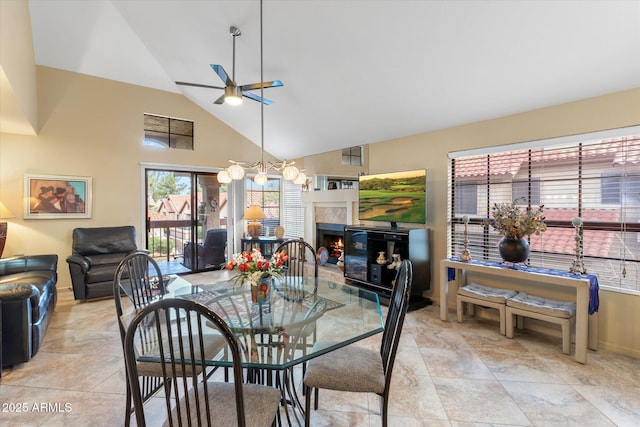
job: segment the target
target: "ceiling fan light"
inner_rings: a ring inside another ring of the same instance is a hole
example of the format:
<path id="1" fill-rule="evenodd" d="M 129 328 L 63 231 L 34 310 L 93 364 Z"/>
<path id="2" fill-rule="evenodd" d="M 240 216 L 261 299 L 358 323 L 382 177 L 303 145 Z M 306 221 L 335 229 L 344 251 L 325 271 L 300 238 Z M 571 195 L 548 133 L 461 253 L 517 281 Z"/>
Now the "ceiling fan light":
<path id="1" fill-rule="evenodd" d="M 266 184 L 268 180 L 267 176 L 265 173 L 261 172 L 254 177 L 254 183 L 257 185 L 262 186 Z"/>
<path id="2" fill-rule="evenodd" d="M 297 167 L 293 165 L 288 165 L 283 169 L 282 173 L 284 178 L 289 181 L 294 181 L 299 174 L 299 171 Z"/>
<path id="3" fill-rule="evenodd" d="M 237 164 L 234 164 L 230 166 L 229 165 L 228 170 L 229 176 L 234 180 L 239 180 L 243 178 L 245 174 L 245 171 L 243 167 Z"/>
<path id="4" fill-rule="evenodd" d="M 226 169 L 221 171 L 217 174 L 217 179 L 219 183 L 223 184 L 227 184 L 231 182 L 232 180 L 230 176 L 228 171 Z"/>
<path id="5" fill-rule="evenodd" d="M 242 97 L 239 89 L 235 86 L 226 86 L 225 89 L 225 96 L 224 100 L 225 104 L 234 105 L 238 105 L 242 104 Z"/>
<path id="6" fill-rule="evenodd" d="M 306 174 L 302 172 L 299 172 L 297 176 L 294 180 L 294 184 L 301 185 L 302 185 L 306 184 L 306 180 L 307 180 Z"/>

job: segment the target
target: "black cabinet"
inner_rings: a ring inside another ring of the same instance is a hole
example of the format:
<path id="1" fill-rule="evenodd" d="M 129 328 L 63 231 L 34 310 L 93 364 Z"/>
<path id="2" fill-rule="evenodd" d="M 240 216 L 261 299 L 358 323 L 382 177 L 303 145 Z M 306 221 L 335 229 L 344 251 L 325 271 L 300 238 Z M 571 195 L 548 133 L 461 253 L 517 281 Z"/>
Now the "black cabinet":
<path id="1" fill-rule="evenodd" d="M 396 271 L 392 263 L 394 254 L 402 260 L 408 259 L 412 262 L 413 270 L 412 295 L 409 309 L 415 309 L 431 303 L 429 299 L 423 297 L 422 293 L 430 289 L 431 277 L 429 235 L 429 230 L 421 229 L 385 228 L 346 226 L 344 240 L 344 276 L 351 283 L 367 289 L 376 291 L 384 303 L 392 292 Z"/>

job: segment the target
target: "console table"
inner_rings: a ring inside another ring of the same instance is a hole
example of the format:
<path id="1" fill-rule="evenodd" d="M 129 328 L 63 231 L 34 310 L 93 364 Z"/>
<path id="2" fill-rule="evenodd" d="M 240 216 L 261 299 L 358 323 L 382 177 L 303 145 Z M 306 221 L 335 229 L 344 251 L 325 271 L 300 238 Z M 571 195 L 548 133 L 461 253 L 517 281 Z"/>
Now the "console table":
<path id="1" fill-rule="evenodd" d="M 257 239 L 247 238 L 241 238 L 241 247 L 243 251 L 251 252 L 255 248 L 259 248 L 264 257 L 268 258 L 272 256 L 274 251 L 280 244 L 284 242 L 284 239 L 278 239 L 274 237 L 261 237 Z"/>
<path id="2" fill-rule="evenodd" d="M 595 298 L 597 298 L 597 278 L 592 275 L 575 275 L 553 270 L 536 269 L 522 266 L 513 267 L 491 262 L 472 261 L 467 262 L 454 258 L 440 260 L 440 317 L 442 321 L 448 321 L 448 287 L 449 281 L 455 279 L 459 286 L 464 286 L 466 282 L 466 272 L 475 272 L 510 279 L 518 283 L 518 286 L 526 286 L 526 282 L 537 282 L 557 286 L 574 288 L 576 292 L 575 296 L 576 308 L 575 357 L 576 361 L 585 364 L 587 360 L 587 348 L 597 350 L 598 337 L 597 332 L 597 307 L 590 306 L 591 285 L 595 279 Z M 535 295 L 535 291 L 531 293 Z"/>

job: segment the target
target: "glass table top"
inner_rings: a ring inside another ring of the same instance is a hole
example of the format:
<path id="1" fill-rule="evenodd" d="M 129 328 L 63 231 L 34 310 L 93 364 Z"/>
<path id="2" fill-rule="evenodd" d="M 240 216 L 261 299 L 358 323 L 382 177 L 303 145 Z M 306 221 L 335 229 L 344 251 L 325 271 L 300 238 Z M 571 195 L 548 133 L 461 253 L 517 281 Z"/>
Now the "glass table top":
<path id="1" fill-rule="evenodd" d="M 371 336 L 383 331 L 383 318 L 379 300 L 376 293 L 326 279 L 310 277 L 297 277 L 273 281 L 265 303 L 252 303 L 250 286 L 227 281 L 203 285 L 193 285 L 179 276 L 169 281 L 164 299 L 173 297 L 193 300 L 207 306 L 223 318 L 236 337 L 242 350 L 244 367 L 265 369 L 285 369 L 320 355 Z M 225 352 L 221 352 L 208 363 L 219 366 L 229 366 L 231 362 L 226 360 Z"/>

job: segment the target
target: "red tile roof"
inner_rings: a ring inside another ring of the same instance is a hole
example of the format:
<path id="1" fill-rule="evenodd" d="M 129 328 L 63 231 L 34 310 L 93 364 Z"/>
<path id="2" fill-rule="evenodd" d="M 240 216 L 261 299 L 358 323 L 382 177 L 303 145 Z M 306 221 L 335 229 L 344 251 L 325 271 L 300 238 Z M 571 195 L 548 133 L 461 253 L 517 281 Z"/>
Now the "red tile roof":
<path id="1" fill-rule="evenodd" d="M 573 227 L 569 228 L 550 227 L 539 236 L 531 235 L 531 251 L 538 251 L 544 250 L 545 252 L 556 253 L 575 254 L 575 230 Z M 603 257 L 610 256 L 612 245 L 617 232 L 605 230 L 584 230 L 583 235 L 583 255 L 588 256 Z M 619 222 L 620 213 L 620 209 L 597 209 L 584 209 L 582 213 L 583 221 Z M 547 220 L 569 221 L 577 216 L 577 209 L 563 208 L 545 208 L 544 212 Z"/>

